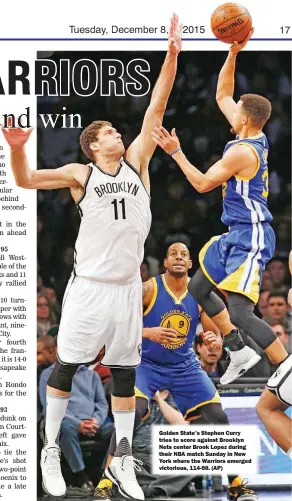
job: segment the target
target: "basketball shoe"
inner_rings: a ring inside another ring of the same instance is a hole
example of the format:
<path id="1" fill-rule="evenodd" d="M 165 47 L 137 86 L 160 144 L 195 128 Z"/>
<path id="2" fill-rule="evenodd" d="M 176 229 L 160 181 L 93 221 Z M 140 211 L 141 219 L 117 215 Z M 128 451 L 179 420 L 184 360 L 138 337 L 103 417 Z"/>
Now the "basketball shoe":
<path id="1" fill-rule="evenodd" d="M 229 384 L 244 374 L 261 360 L 261 357 L 252 349 L 246 346 L 238 351 L 229 351 L 230 355 L 230 363 L 222 377 L 221 376 L 220 383 L 223 385 Z"/>
<path id="2" fill-rule="evenodd" d="M 136 479 L 135 470 L 141 471 L 140 465 L 144 464 L 133 457 L 130 445 L 126 438 L 122 438 L 118 445 L 115 455 L 110 464 L 105 471 L 105 476 L 116 485 L 120 493 L 125 497 L 140 500 L 144 500 L 144 494 Z"/>
<path id="3" fill-rule="evenodd" d="M 43 484 L 43 488 L 46 493 L 52 496 L 61 497 L 65 496 L 66 492 L 66 485 L 61 472 L 60 459 L 60 449 L 57 445 L 53 447 L 43 447 L 41 455 L 41 464 Z"/>

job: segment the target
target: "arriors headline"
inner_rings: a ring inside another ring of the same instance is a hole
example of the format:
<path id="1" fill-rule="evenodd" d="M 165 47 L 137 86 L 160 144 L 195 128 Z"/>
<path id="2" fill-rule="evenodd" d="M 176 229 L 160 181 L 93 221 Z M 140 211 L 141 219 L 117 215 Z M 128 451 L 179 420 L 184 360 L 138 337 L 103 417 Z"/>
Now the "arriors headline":
<path id="1" fill-rule="evenodd" d="M 147 76 L 151 69 L 148 61 L 140 58 L 132 59 L 126 64 L 118 59 L 100 59 L 98 64 L 93 60 L 84 58 L 73 62 L 69 59 L 61 59 L 57 62 L 49 59 L 37 59 L 34 64 L 34 79 L 30 78 L 30 66 L 27 61 L 18 60 L 8 61 L 8 82 L 0 76 L 0 95 L 13 95 L 17 94 L 54 97 L 55 96 L 78 96 L 86 98 L 97 94 L 101 96 L 124 96 L 128 95 L 137 97 L 146 95 L 150 90 L 151 84 Z M 8 126 L 8 117 L 12 117 L 12 127 L 17 127 L 25 128 L 30 127 L 30 112 L 29 107 L 17 118 L 12 114 L 4 114 L 4 127 Z M 66 128 L 82 128 L 80 115 L 67 115 L 71 119 L 69 127 L 67 119 L 63 121 Z M 50 126 L 55 127 L 56 121 L 49 117 L 48 121 L 42 120 L 45 127 Z M 64 106 L 62 111 L 67 110 Z M 77 118 L 74 123 L 73 117 Z"/>

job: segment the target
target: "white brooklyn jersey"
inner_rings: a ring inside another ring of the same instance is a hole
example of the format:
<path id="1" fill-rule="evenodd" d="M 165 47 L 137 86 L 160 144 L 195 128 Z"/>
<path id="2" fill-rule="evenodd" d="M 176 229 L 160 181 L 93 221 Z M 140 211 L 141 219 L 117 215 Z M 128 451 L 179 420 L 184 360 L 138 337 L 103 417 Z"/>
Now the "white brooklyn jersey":
<path id="1" fill-rule="evenodd" d="M 118 171 L 114 176 L 104 172 L 96 165 L 90 164 L 88 177 L 84 187 L 84 193 L 77 205 L 81 218 L 80 228 L 75 247 L 75 260 L 74 273 L 78 276 L 100 281 L 120 284 L 132 282 L 139 277 L 140 267 L 144 254 L 144 243 L 151 227 L 150 198 L 142 182 L 138 172 L 122 158 Z"/>

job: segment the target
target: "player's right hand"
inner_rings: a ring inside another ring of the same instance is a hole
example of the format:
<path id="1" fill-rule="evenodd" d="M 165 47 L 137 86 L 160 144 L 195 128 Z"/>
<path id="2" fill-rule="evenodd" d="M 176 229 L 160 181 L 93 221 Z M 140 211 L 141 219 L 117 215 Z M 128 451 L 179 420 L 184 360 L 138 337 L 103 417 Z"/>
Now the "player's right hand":
<path id="1" fill-rule="evenodd" d="M 292 306 L 292 289 L 291 287 L 288 293 L 288 297 L 287 300 L 289 305 L 290 305 L 291 308 Z"/>
<path id="2" fill-rule="evenodd" d="M 179 20 L 178 16 L 175 14 L 173 14 L 170 25 L 169 29 L 168 42 L 168 51 L 172 54 L 177 56 L 181 50 L 182 46 L 181 35 L 182 37 L 182 25 Z"/>
<path id="3" fill-rule="evenodd" d="M 169 154 L 173 152 L 175 149 L 180 148 L 180 143 L 178 138 L 176 134 L 175 128 L 172 129 L 171 134 L 162 126 L 158 127 L 154 127 L 154 129 L 152 133 L 151 133 L 153 141 L 161 147 L 165 152 Z"/>
<path id="4" fill-rule="evenodd" d="M 143 338 L 146 338 L 151 340 L 152 341 L 163 345 L 169 343 L 177 337 L 177 331 L 171 328 L 155 327 L 153 328 L 144 328 L 143 331 Z"/>
<path id="5" fill-rule="evenodd" d="M 25 130 L 19 127 L 13 128 L 12 127 L 12 121 L 11 117 L 9 117 L 7 123 L 8 121 L 8 127 L 10 127 L 6 129 L 2 127 L 2 132 L 11 149 L 13 150 L 17 150 L 23 148 L 23 147 L 28 140 L 33 129 L 32 128 Z"/>
<path id="6" fill-rule="evenodd" d="M 246 45 L 249 40 L 253 34 L 254 32 L 254 28 L 252 28 L 244 40 L 240 43 L 235 41 L 231 47 L 230 48 L 230 53 L 235 54 L 239 53 Z"/>

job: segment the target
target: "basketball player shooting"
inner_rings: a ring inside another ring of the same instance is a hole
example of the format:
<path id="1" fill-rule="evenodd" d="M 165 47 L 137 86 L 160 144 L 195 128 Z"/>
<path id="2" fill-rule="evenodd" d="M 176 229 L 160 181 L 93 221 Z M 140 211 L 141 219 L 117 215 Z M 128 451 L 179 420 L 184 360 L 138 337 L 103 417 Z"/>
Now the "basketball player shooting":
<path id="1" fill-rule="evenodd" d="M 144 243 L 151 225 L 150 199 L 149 163 L 156 147 L 151 137 L 153 127 L 161 125 L 169 96 L 173 86 L 177 68 L 177 57 L 181 49 L 181 26 L 177 16 L 173 15 L 169 30 L 168 51 L 146 112 L 140 134 L 126 151 L 120 134 L 108 121 L 94 121 L 81 134 L 80 141 L 83 152 L 90 160 L 89 165 L 73 163 L 57 169 L 31 170 L 25 154 L 25 145 L 32 131 L 15 128 L 1 129 L 11 149 L 11 165 L 17 185 L 29 189 L 51 189 L 70 188 L 72 197 L 81 215 L 81 222 L 75 249 L 75 266 L 64 296 L 62 315 L 58 337 L 58 357 L 47 386 L 46 441 L 41 460 L 44 490 L 52 496 L 65 496 L 66 487 L 61 471 L 58 438 L 61 423 L 66 411 L 72 384 L 72 379 L 79 365 L 93 361 L 101 348 L 105 345 L 103 364 L 112 368 L 113 384 L 112 405 L 117 437 L 117 447 L 112 465 L 113 479 L 119 486 L 121 492 L 128 498 L 144 499 L 143 492 L 137 482 L 134 469 L 135 464 L 131 449 L 135 410 L 134 386 L 135 382 L 135 367 L 140 364 L 142 335 L 142 284 L 140 276 L 140 265 L 143 259 Z"/>
<path id="2" fill-rule="evenodd" d="M 227 143 L 223 153 L 223 157 L 204 174 L 189 162 L 183 153 L 174 128 L 170 134 L 164 127 L 156 128 L 152 134 L 154 141 L 175 160 L 197 192 L 206 193 L 221 185 L 223 189 L 223 209 L 222 222 L 229 227 L 229 231 L 221 236 L 216 236 L 206 243 L 199 255 L 200 267 L 188 285 L 189 291 L 224 335 L 225 346 L 229 348 L 231 360 L 227 370 L 221 379 L 221 384 L 227 384 L 239 377 L 259 361 L 260 356 L 244 344 L 237 328 L 241 329 L 251 336 L 266 353 L 272 362 L 278 364 L 284 361 L 288 355 L 280 340 L 275 335 L 271 327 L 254 314 L 254 307 L 258 300 L 262 273 L 267 262 L 272 258 L 275 248 L 275 235 L 270 224 L 272 217 L 267 205 L 268 191 L 268 165 L 267 160 L 269 148 L 268 141 L 262 130 L 271 113 L 271 103 L 264 97 L 253 94 L 243 95 L 237 103 L 233 100 L 235 67 L 237 55 L 246 44 L 253 33 L 253 29 L 243 42 L 233 44 L 219 75 L 216 99 L 219 107 L 230 123 L 237 139 Z M 228 291 L 229 315 L 222 300 L 213 292 L 217 288 Z"/>

